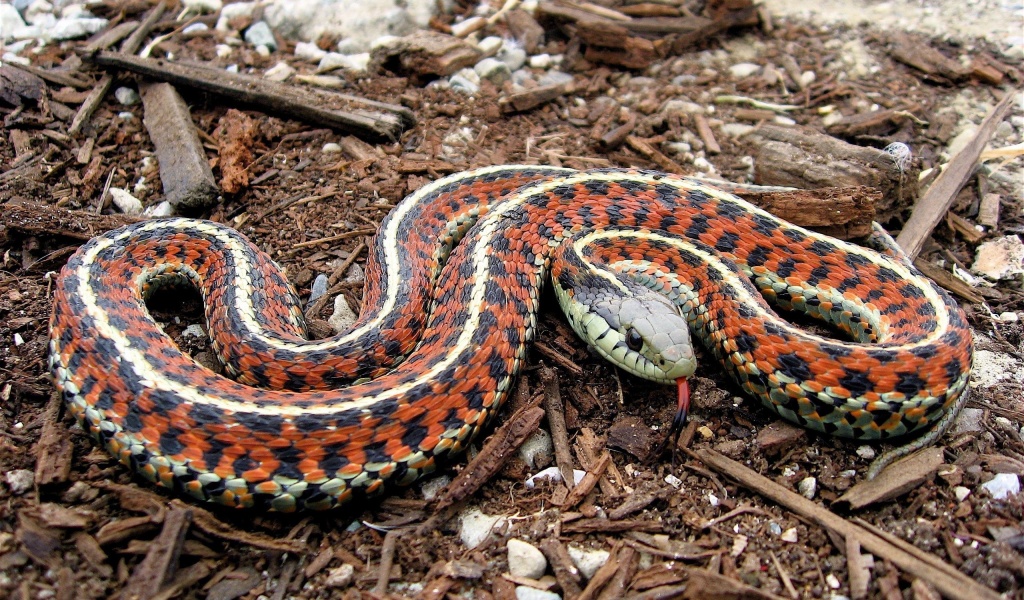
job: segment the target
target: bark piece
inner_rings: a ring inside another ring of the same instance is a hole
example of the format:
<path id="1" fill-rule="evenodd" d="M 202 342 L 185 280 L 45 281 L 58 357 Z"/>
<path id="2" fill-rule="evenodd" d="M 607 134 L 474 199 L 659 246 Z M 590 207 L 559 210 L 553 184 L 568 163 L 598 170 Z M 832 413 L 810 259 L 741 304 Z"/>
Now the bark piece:
<path id="1" fill-rule="evenodd" d="M 775 192 L 750 192 L 741 189 L 736 191 L 737 195 L 783 219 L 800 226 L 812 229 L 826 235 L 843 239 L 863 238 L 871 233 L 871 222 L 875 219 L 875 206 L 883 201 L 881 192 L 865 186 Z"/>
<path id="2" fill-rule="evenodd" d="M 473 44 L 452 36 L 430 31 L 421 31 L 395 40 L 374 50 L 371 57 L 371 64 L 378 68 L 382 68 L 402 76 L 407 76 L 419 81 L 428 81 L 435 78 L 451 75 L 461 69 L 474 65 L 482 56 L 481 51 Z"/>
<path id="3" fill-rule="evenodd" d="M 249 186 L 248 169 L 253 159 L 251 149 L 254 145 L 254 139 L 258 129 L 256 123 L 244 113 L 235 109 L 229 109 L 214 132 L 214 136 L 218 141 L 219 167 L 221 175 L 220 186 L 225 193 L 232 194 L 236 193 Z"/>
<path id="4" fill-rule="evenodd" d="M 319 127 L 327 126 L 374 140 L 396 140 L 405 128 L 415 122 L 413 112 L 402 106 L 369 100 L 324 89 L 310 88 L 272 81 L 253 76 L 204 67 L 153 59 L 145 59 L 118 53 L 102 52 L 90 58 L 97 64 L 106 67 L 131 71 L 153 79 L 225 97 L 239 103 L 260 107 L 277 116 L 289 117 L 312 123 Z"/>
<path id="5" fill-rule="evenodd" d="M 931 185 L 914 208 L 912 215 L 897 238 L 897 243 L 911 259 L 916 258 L 933 229 L 943 217 L 956 196 L 971 176 L 984 148 L 995 132 L 997 127 L 1012 104 L 1016 92 L 1008 92 L 985 118 L 977 129 L 975 136 L 951 159 L 946 167 Z"/>
<path id="6" fill-rule="evenodd" d="M 544 39 L 545 30 L 537 22 L 529 12 L 519 9 L 515 9 L 506 13 L 504 18 L 511 35 L 522 44 L 524 50 L 530 55 L 534 54 Z"/>
<path id="7" fill-rule="evenodd" d="M 875 204 L 876 221 L 888 221 L 913 201 L 916 191 L 917 167 L 913 165 L 903 171 L 897 168 L 889 154 L 878 149 L 853 145 L 833 137 L 803 128 L 765 125 L 746 137 L 757 146 L 756 169 L 755 173 L 758 184 L 789 186 L 804 189 L 844 186 L 867 186 L 881 190 L 880 201 Z"/>
<path id="8" fill-rule="evenodd" d="M 942 80 L 957 81 L 964 79 L 969 75 L 970 69 L 965 67 L 955 60 L 947 57 L 918 36 L 908 35 L 904 32 L 890 37 L 889 52 L 894 59 L 918 70 L 930 78 Z"/>
<path id="9" fill-rule="evenodd" d="M 171 84 L 164 83 L 141 85 L 142 98 L 145 112 L 143 121 L 153 142 L 159 165 L 161 180 L 166 198 L 171 204 L 191 212 L 197 212 L 216 203 L 219 189 L 192 121 L 187 105 Z"/>
<path id="10" fill-rule="evenodd" d="M 922 450 L 900 461 L 895 465 L 885 470 L 875 479 L 862 481 L 855 485 L 836 501 L 832 506 L 840 509 L 859 509 L 869 505 L 898 497 L 916 488 L 933 476 L 937 469 L 943 462 L 943 452 L 941 448 L 931 447 Z"/>
<path id="11" fill-rule="evenodd" d="M 576 88 L 571 82 L 562 84 L 552 84 L 538 87 L 504 96 L 499 99 L 499 107 L 503 113 L 521 112 L 529 110 L 539 105 L 573 92 Z"/>

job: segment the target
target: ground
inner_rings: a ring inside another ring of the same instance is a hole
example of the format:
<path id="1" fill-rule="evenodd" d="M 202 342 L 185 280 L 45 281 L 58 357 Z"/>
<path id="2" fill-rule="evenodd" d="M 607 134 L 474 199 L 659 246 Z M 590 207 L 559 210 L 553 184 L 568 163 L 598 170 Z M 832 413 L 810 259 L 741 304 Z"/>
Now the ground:
<path id="1" fill-rule="evenodd" d="M 384 532 L 432 515 L 424 483 L 363 506 L 309 516 L 252 515 L 198 507 L 150 487 L 99 450 L 60 407 L 45 367 L 51 279 L 77 243 L 63 231 L 40 232 L 6 215 L 29 202 L 99 214 L 105 185 L 131 190 L 148 206 L 163 198 L 140 106 L 123 107 L 110 94 L 80 135 L 66 135 L 70 117 L 55 109 L 2 107 L 7 128 L 29 134 L 0 136 L 3 267 L 0 276 L 0 488 L 0 593 L 16 598 L 112 598 L 137 576 L 160 530 L 187 506 L 193 520 L 179 558 L 161 575 L 181 597 L 316 598 L 369 595 L 378 580 L 383 556 L 392 562 L 390 596 L 416 595 L 425 584 L 504 597 L 510 588 L 506 541 L 514 536 L 540 546 L 552 538 L 564 547 L 613 550 L 621 566 L 605 593 L 670 598 L 694 575 L 672 570 L 675 563 L 712 570 L 764 592 L 795 597 L 857 596 L 842 537 L 709 469 L 691 454 L 668 453 L 648 465 L 642 451 L 657 443 L 674 410 L 673 392 L 615 372 L 572 334 L 551 297 L 545 296 L 540 328 L 541 351 L 532 351 L 517 397 L 531 398 L 545 389 L 540 366 L 555 365 L 570 439 L 582 441 L 592 430 L 620 475 L 568 512 L 556 508 L 567 491 L 558 484 L 523 485 L 526 476 L 554 462 L 549 452 L 531 467 L 516 457 L 461 506 L 505 518 L 481 544 L 469 550 L 459 517 L 395 537 Z M 787 116 L 817 130 L 829 110 L 851 116 L 877 106 L 910 111 L 914 117 L 862 144 L 908 143 L 924 169 L 943 163 L 949 142 L 971 121 L 976 124 L 1007 90 L 969 77 L 957 83 L 927 76 L 889 57 L 882 33 L 781 20 L 771 31 L 756 27 L 730 32 L 638 72 L 581 63 L 573 73 L 576 92 L 526 112 L 504 114 L 494 108 L 503 91 L 485 83 L 477 95 L 419 85 L 389 73 L 348 77 L 346 93 L 405 104 L 417 121 L 398 141 L 369 147 L 370 159 L 323 150 L 343 134 L 200 95 L 187 95 L 194 122 L 216 165 L 215 129 L 242 109 L 255 128 L 248 184 L 200 216 L 235 226 L 284 266 L 301 297 L 308 298 L 315 275 L 339 272 L 340 289 L 352 306 L 359 306 L 365 234 L 320 244 L 317 240 L 360 229 L 375 229 L 395 202 L 445 170 L 505 163 L 656 167 L 625 146 L 605 150 L 590 136 L 600 98 L 610 96 L 639 118 L 635 136 L 689 144 L 670 156 L 687 169 L 713 164 L 722 178 L 746 181 L 754 149 L 743 139 L 717 133 L 721 153 L 708 154 L 700 138 L 662 114 L 665 101 L 682 100 L 715 107 L 712 122 L 734 123 L 737 106 L 713 103 L 717 95 L 734 94 L 803 107 Z M 1021 322 L 995 316 L 1024 312 L 1019 277 L 982 290 L 985 304 L 963 302 L 985 356 L 1000 356 L 1003 379 L 978 388 L 968 404 L 979 422 L 962 424 L 940 440 L 942 466 L 901 496 L 840 514 L 861 519 L 941 559 L 993 591 L 1024 598 L 1024 506 L 1019 495 L 997 501 L 981 485 L 999 472 L 1024 476 L 1020 364 L 1024 338 Z M 815 502 L 828 507 L 862 476 L 876 448 L 806 432 L 781 449 L 764 442 L 778 418 L 740 391 L 703 355 L 687 441 L 692 452 L 712 448 L 793 491 L 813 477 Z M 979 190 L 1002 195 L 1002 217 L 988 239 L 1023 232 L 1019 175 L 989 167 L 959 195 L 953 211 L 970 221 L 978 217 Z M 734 78 L 727 67 L 740 62 L 778 63 L 786 55 L 818 79 L 796 95 L 759 77 Z M 924 597 L 934 589 L 880 558 L 872 568 L 866 597 Z M 970 266 L 978 243 L 940 224 L 923 258 Z M 177 340 L 188 323 L 202 322 L 195 297 L 158 298 L 151 308 Z M 209 37 L 173 42 L 176 54 L 222 67 Z M 256 73 L 282 59 L 311 72 L 312 68 L 284 52 L 269 59 L 243 47 L 231 60 Z M 1000 56 L 980 40 L 969 47 L 935 39 L 932 45 L 949 56 Z M 992 146 L 1020 140 L 1022 106 L 1017 101 Z M 73 47 L 49 46 L 31 59 L 36 67 L 51 68 L 67 59 Z M 65 88 L 49 98 L 54 104 L 78 106 L 84 93 Z M 552 54 L 565 52 L 565 39 L 553 34 L 548 44 Z M 354 582 L 339 584 L 343 564 L 354 566 Z M 591 529 L 578 526 L 610 514 L 617 517 Z M 441 473 L 450 477 L 465 467 L 462 458 Z M 70 464 L 48 465 L 54 454 Z M 314 319 L 330 316 L 329 304 Z"/>

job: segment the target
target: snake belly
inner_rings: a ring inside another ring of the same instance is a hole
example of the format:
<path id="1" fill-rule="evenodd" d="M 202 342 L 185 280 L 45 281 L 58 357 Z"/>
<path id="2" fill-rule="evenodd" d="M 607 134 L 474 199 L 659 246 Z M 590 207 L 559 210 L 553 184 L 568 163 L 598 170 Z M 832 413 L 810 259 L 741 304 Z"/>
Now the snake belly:
<path id="1" fill-rule="evenodd" d="M 451 215 L 472 215 L 472 201 L 482 202 L 473 227 L 438 216 L 440 238 L 463 238 L 454 248 L 398 247 L 402 236 L 378 235 L 374 256 L 401 253 L 427 255 L 437 274 L 423 277 L 430 288 L 403 319 L 423 334 L 405 359 L 390 370 L 376 365 L 354 373 L 386 371 L 378 377 L 339 389 L 300 391 L 254 387 L 212 373 L 181 352 L 152 319 L 143 303 L 151 285 L 167 278 L 187 279 L 198 286 L 209 304 L 229 305 L 236 316 L 218 321 L 217 329 L 237 321 L 278 345 L 301 344 L 295 301 L 277 267 L 253 246 L 234 252 L 231 245 L 249 243 L 226 227 L 203 221 L 179 219 L 139 223 L 94 238 L 73 255 L 57 280 L 51 324 L 50 369 L 72 413 L 113 456 L 153 483 L 199 499 L 235 507 L 277 510 L 326 509 L 414 481 L 463 448 L 488 423 L 507 396 L 535 334 L 539 295 L 555 252 L 592 233 L 639 230 L 632 240 L 608 235 L 606 245 L 641 263 L 655 256 L 654 238 L 691 240 L 700 250 L 689 269 L 691 292 L 679 303 L 700 319 L 695 332 L 746 389 L 788 419 L 842 436 L 872 439 L 919 430 L 940 417 L 963 392 L 971 365 L 973 341 L 963 313 L 947 295 L 900 261 L 792 226 L 730 194 L 700 182 L 661 173 L 626 170 L 569 172 L 522 167 L 491 167 L 444 178 L 444 197 L 426 194 L 422 202 L 448 202 Z M 850 332 L 860 343 L 793 338 L 788 325 L 768 310 L 758 332 L 745 326 L 761 294 L 780 307 L 805 311 Z M 373 314 L 356 324 L 387 340 L 390 310 L 402 311 L 407 273 L 377 269 L 366 276 L 389 278 L 366 298 Z M 333 347 L 316 347 L 303 363 L 269 366 L 285 376 L 254 378 L 260 383 L 350 380 L 316 364 Z M 747 291 L 738 303 L 700 293 L 722 279 Z M 268 359 L 237 343 L 238 365 L 258 365 Z M 512 171 L 531 181 L 520 187 L 500 183 Z M 358 335 L 348 338 L 358 348 L 368 345 Z M 339 353 L 335 365 L 356 360 Z"/>

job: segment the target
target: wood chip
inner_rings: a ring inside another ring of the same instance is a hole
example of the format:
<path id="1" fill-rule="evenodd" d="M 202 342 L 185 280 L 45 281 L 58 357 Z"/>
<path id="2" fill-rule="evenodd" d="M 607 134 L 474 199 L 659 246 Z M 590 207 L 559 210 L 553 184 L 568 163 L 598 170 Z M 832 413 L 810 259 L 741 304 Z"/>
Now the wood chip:
<path id="1" fill-rule="evenodd" d="M 122 600 L 141 600 L 155 597 L 167 581 L 174 577 L 187 531 L 192 519 L 191 509 L 175 508 L 168 512 L 161 533 L 152 543 L 148 552 L 142 562 L 138 564 L 118 597 Z"/>
<path id="2" fill-rule="evenodd" d="M 875 479 L 861 481 L 836 500 L 833 506 L 840 510 L 856 510 L 869 505 L 898 497 L 918 487 L 933 476 L 944 460 L 944 454 L 941 448 L 931 447 L 923 449 L 883 470 Z"/>

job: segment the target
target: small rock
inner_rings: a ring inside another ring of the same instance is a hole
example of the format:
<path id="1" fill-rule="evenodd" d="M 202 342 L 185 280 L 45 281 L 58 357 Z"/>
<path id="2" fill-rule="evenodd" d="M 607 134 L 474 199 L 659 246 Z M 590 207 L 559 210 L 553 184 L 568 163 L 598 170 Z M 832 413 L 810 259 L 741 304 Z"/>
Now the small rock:
<path id="1" fill-rule="evenodd" d="M 225 44 L 217 44 L 215 47 L 215 53 L 218 58 L 225 58 L 231 55 L 233 51 L 232 46 Z"/>
<path id="2" fill-rule="evenodd" d="M 169 201 L 162 201 L 156 205 L 148 207 L 144 212 L 147 216 L 157 218 L 170 216 L 174 214 L 174 207 Z"/>
<path id="3" fill-rule="evenodd" d="M 971 490 L 963 486 L 955 486 L 953 490 L 958 501 L 962 502 L 971 494 Z"/>
<path id="4" fill-rule="evenodd" d="M 746 442 L 742 440 L 729 440 L 716 445 L 715 449 L 722 454 L 733 459 L 737 459 L 741 456 L 746 453 Z"/>
<path id="5" fill-rule="evenodd" d="M 533 68 L 542 69 L 547 69 L 551 67 L 553 63 L 553 61 L 550 54 L 544 53 L 529 57 L 529 66 Z"/>
<path id="6" fill-rule="evenodd" d="M 223 8 L 223 4 L 222 0 L 183 0 L 183 5 L 186 10 L 192 13 L 205 14 L 215 13 L 219 11 Z"/>
<path id="7" fill-rule="evenodd" d="M 107 19 L 97 18 L 76 18 L 72 19 L 60 19 L 47 31 L 49 39 L 58 40 L 67 40 L 79 38 L 94 34 L 106 28 L 109 22 Z"/>
<path id="8" fill-rule="evenodd" d="M 264 46 L 271 51 L 277 50 L 277 43 L 269 25 L 264 21 L 259 21 L 254 23 L 246 29 L 244 36 L 246 42 L 255 47 Z"/>
<path id="9" fill-rule="evenodd" d="M 816 81 L 816 73 L 813 71 L 803 71 L 800 76 L 800 83 L 805 87 L 809 86 Z"/>
<path id="10" fill-rule="evenodd" d="M 32 489 L 34 485 L 34 475 L 33 471 L 26 469 L 15 469 L 5 473 L 5 480 L 13 495 L 21 495 Z"/>
<path id="11" fill-rule="evenodd" d="M 757 435 L 756 442 L 757 446 L 770 455 L 776 455 L 780 454 L 802 439 L 806 436 L 806 430 L 781 420 L 777 420 L 761 430 Z"/>
<path id="12" fill-rule="evenodd" d="M 798 540 L 798 534 L 796 528 L 791 528 L 782 532 L 780 536 L 780 540 L 789 543 L 796 543 Z"/>
<path id="13" fill-rule="evenodd" d="M 484 56 L 492 56 L 499 52 L 503 46 L 504 43 L 501 37 L 495 36 L 489 36 L 482 39 L 482 40 L 476 44 Z"/>
<path id="14" fill-rule="evenodd" d="M 298 58 L 311 62 L 320 62 L 327 53 L 327 52 L 313 43 L 300 41 L 295 44 L 295 48 L 293 54 Z"/>
<path id="15" fill-rule="evenodd" d="M 185 27 L 182 31 L 182 35 L 187 38 L 195 37 L 209 30 L 209 26 L 201 22 L 197 22 Z"/>
<path id="16" fill-rule="evenodd" d="M 497 58 L 506 64 L 511 71 L 517 70 L 525 65 L 527 58 L 527 54 L 525 50 L 516 46 L 508 44 L 504 44 L 502 48 L 497 54 Z"/>
<path id="17" fill-rule="evenodd" d="M 369 53 L 349 54 L 343 54 L 330 52 L 325 54 L 318 64 L 317 72 L 321 73 L 338 69 L 343 69 L 358 72 L 365 72 L 368 67 L 370 57 Z"/>
<path id="18" fill-rule="evenodd" d="M 13 39 L 13 32 L 17 29 L 27 26 L 17 9 L 9 4 L 0 4 L 0 41 L 8 41 Z"/>
<path id="19" fill-rule="evenodd" d="M 982 484 L 981 487 L 987 490 L 991 495 L 993 499 L 999 500 L 1004 499 L 1008 496 L 1018 494 L 1021 489 L 1019 476 L 1011 473 L 1001 473 L 995 475 L 992 479 Z"/>
<path id="20" fill-rule="evenodd" d="M 607 550 L 600 549 L 584 548 L 569 544 L 567 550 L 571 560 L 587 580 L 591 579 L 600 567 L 608 561 L 610 554 Z"/>
<path id="21" fill-rule="evenodd" d="M 761 66 L 753 63 L 738 63 L 729 67 L 730 74 L 735 78 L 740 79 L 752 76 L 761 70 Z"/>
<path id="22" fill-rule="evenodd" d="M 143 208 L 141 201 L 136 198 L 128 191 L 120 188 L 112 187 L 109 190 L 113 204 L 124 214 L 133 215 L 137 215 L 141 213 Z"/>
<path id="23" fill-rule="evenodd" d="M 519 577 L 524 577 L 532 579 L 539 579 L 547 569 L 547 561 L 543 553 L 534 546 L 524 541 L 514 538 L 508 540 L 506 545 L 508 557 L 509 570 L 512 575 Z"/>
<path id="24" fill-rule="evenodd" d="M 755 126 L 743 123 L 729 122 L 721 125 L 719 129 L 725 135 L 729 137 L 738 138 L 743 136 L 751 132 L 755 129 Z"/>
<path id="25" fill-rule="evenodd" d="M 487 21 L 484 17 L 475 16 L 456 23 L 452 23 L 450 31 L 453 36 L 461 38 L 465 37 L 472 33 L 481 29 L 487 25 Z"/>
<path id="26" fill-rule="evenodd" d="M 341 293 L 335 298 L 333 314 L 327 320 L 332 329 L 337 333 L 344 331 L 356 321 L 357 316 L 348 304 L 343 295 Z"/>
<path id="27" fill-rule="evenodd" d="M 983 243 L 977 248 L 975 261 L 970 270 L 976 273 L 993 280 L 1009 279 L 1024 273 L 1024 245 L 1018 235 L 1010 235 Z"/>
<path id="28" fill-rule="evenodd" d="M 345 563 L 340 566 L 329 571 L 325 583 L 328 588 L 339 588 L 348 587 L 351 583 L 354 577 L 354 567 L 347 563 Z"/>
<path id="29" fill-rule="evenodd" d="M 544 74 L 538 81 L 538 86 L 557 85 L 561 85 L 571 83 L 575 80 L 572 75 L 563 71 L 553 70 Z"/>
<path id="30" fill-rule="evenodd" d="M 856 454 L 860 457 L 866 460 L 872 460 L 876 455 L 876 451 L 872 446 L 866 445 L 861 445 L 856 450 Z"/>
<path id="31" fill-rule="evenodd" d="M 516 600 L 561 600 L 561 596 L 554 592 L 546 591 L 527 586 L 520 585 L 515 588 Z"/>
<path id="32" fill-rule="evenodd" d="M 683 481 L 673 474 L 670 473 L 665 476 L 664 481 L 676 489 L 680 489 L 682 487 Z"/>
<path id="33" fill-rule="evenodd" d="M 557 466 L 553 466 L 544 469 L 532 476 L 528 478 L 525 482 L 526 487 L 530 489 L 534 488 L 537 482 L 546 479 L 555 482 L 561 482 L 563 479 L 560 471 Z M 576 469 L 573 471 L 574 483 L 578 484 L 587 472 Z"/>
<path id="34" fill-rule="evenodd" d="M 424 480 L 420 486 L 420 491 L 425 501 L 432 502 L 451 481 L 450 477 L 446 475 L 441 475 Z"/>
<path id="35" fill-rule="evenodd" d="M 464 546 L 468 549 L 473 549 L 485 540 L 495 526 L 505 518 L 495 515 L 488 515 L 476 508 L 472 508 L 462 512 L 459 517 L 460 525 L 460 538 Z"/>
<path id="36" fill-rule="evenodd" d="M 191 324 L 184 329 L 181 334 L 183 338 L 189 338 L 193 341 L 204 341 L 208 340 L 207 335 L 200 324 Z"/>
<path id="37" fill-rule="evenodd" d="M 817 483 L 816 478 L 812 477 L 807 477 L 798 482 L 797 489 L 801 495 L 808 499 L 813 499 L 816 493 Z"/>
<path id="38" fill-rule="evenodd" d="M 225 5 L 221 10 L 215 28 L 220 31 L 232 31 L 231 22 L 237 19 L 246 19 L 252 16 L 258 2 L 252 2 L 236 2 Z"/>
<path id="39" fill-rule="evenodd" d="M 498 86 L 511 79 L 511 71 L 506 63 L 494 58 L 485 58 L 475 65 L 474 70 L 481 79 L 485 79 Z"/>
<path id="40" fill-rule="evenodd" d="M 470 94 L 474 94 L 479 91 L 479 85 L 463 75 L 458 73 L 449 77 L 449 84 L 453 90 L 454 89 Z"/>
<path id="41" fill-rule="evenodd" d="M 841 583 L 839 579 L 834 574 L 830 573 L 826 577 L 826 582 L 828 586 L 832 589 L 838 589 L 841 587 Z"/>
<path id="42" fill-rule="evenodd" d="M 115 99 L 121 104 L 125 106 L 131 106 L 139 103 L 141 99 L 137 91 L 133 88 L 121 86 L 117 88 L 114 92 Z"/>
<path id="43" fill-rule="evenodd" d="M 342 152 L 342 147 L 337 143 L 333 142 L 329 142 L 324 144 L 321 151 L 325 154 L 336 154 Z"/>
<path id="44" fill-rule="evenodd" d="M 702 115 L 706 113 L 705 107 L 694 102 L 678 99 L 673 99 L 664 102 L 659 111 L 661 114 L 698 114 Z"/>
<path id="45" fill-rule="evenodd" d="M 292 76 L 297 71 L 286 63 L 282 61 L 276 64 L 264 73 L 265 78 L 271 81 L 283 82 Z"/>
<path id="46" fill-rule="evenodd" d="M 962 409 L 955 419 L 951 433 L 955 435 L 961 435 L 967 433 L 980 432 L 984 430 L 982 420 L 984 413 L 984 409 L 967 407 Z"/>
<path id="47" fill-rule="evenodd" d="M 545 429 L 539 429 L 534 433 L 519 447 L 519 455 L 530 469 L 536 469 L 539 464 L 550 464 L 550 458 L 553 454 L 554 450 L 553 443 L 550 435 Z M 547 456 L 547 460 L 543 459 Z"/>

